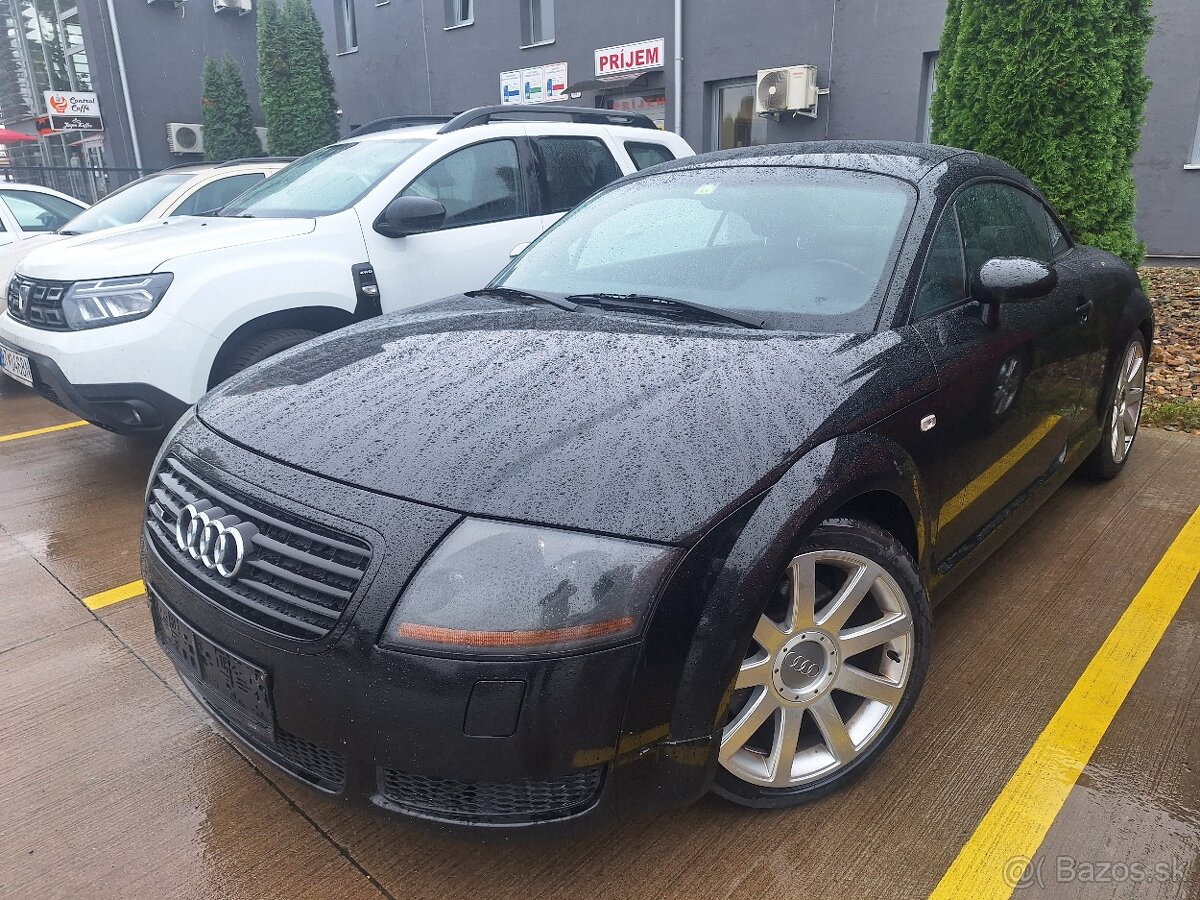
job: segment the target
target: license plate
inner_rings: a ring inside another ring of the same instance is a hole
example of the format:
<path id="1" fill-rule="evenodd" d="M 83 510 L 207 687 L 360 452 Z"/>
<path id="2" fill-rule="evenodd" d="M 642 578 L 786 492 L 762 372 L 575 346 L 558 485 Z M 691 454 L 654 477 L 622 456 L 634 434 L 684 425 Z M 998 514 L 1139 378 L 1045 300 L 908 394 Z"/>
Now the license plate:
<path id="1" fill-rule="evenodd" d="M 0 347 L 0 370 L 19 382 L 29 387 L 33 386 L 32 366 L 29 358 L 8 348 Z"/>
<path id="2" fill-rule="evenodd" d="M 199 634 L 162 603 L 155 599 L 154 606 L 156 628 L 160 644 L 179 669 L 180 673 L 211 706 L 233 723 L 269 740 L 274 739 L 274 718 L 267 676 L 264 670 L 236 656 Z"/>

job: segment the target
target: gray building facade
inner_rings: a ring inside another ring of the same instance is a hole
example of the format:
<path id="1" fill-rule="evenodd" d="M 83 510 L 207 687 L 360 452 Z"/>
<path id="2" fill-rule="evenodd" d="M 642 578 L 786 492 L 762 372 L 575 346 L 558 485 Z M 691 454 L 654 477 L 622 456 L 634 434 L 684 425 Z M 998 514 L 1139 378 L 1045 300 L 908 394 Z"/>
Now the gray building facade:
<path id="1" fill-rule="evenodd" d="M 522 72 L 558 74 L 566 63 L 564 95 L 573 104 L 645 111 L 671 129 L 679 116 L 681 133 L 697 151 L 780 141 L 855 138 L 922 140 L 928 138 L 928 105 L 946 0 L 680 0 L 682 41 L 675 42 L 675 8 L 671 2 L 549 0 L 316 0 L 315 7 L 324 27 L 345 128 L 385 115 L 452 112 L 471 106 L 499 103 L 506 83 L 521 89 Z M 1156 0 L 1158 28 L 1149 50 L 1147 72 L 1154 82 L 1141 151 L 1134 166 L 1139 192 L 1139 230 L 1153 256 L 1190 258 L 1200 265 L 1200 51 L 1200 5 L 1193 0 Z M 816 65 L 820 95 L 815 117 L 764 118 L 753 114 L 753 95 L 757 70 L 795 65 Z M 619 74 L 602 72 L 597 50 L 616 47 Z M 634 48 L 661 39 L 661 51 L 636 58 Z M 681 92 L 675 88 L 676 55 L 681 55 Z"/>
<path id="2" fill-rule="evenodd" d="M 256 17 L 252 10 L 243 14 L 237 8 L 215 11 L 213 0 L 78 0 L 79 19 L 91 63 L 93 89 L 98 95 L 105 122 L 104 158 L 109 167 L 155 169 L 203 158 L 199 155 L 172 153 L 167 140 L 167 123 L 201 124 L 203 120 L 202 68 L 206 59 L 230 55 L 240 67 L 255 114 L 259 115 L 256 70 Z"/>

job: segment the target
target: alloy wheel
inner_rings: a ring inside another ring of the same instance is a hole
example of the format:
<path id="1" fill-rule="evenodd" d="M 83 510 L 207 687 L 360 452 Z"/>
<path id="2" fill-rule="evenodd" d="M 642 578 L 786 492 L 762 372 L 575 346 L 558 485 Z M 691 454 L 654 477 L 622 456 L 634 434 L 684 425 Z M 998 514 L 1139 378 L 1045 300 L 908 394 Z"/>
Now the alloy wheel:
<path id="1" fill-rule="evenodd" d="M 913 610 L 895 578 L 874 561 L 852 552 L 828 549 L 801 553 L 790 562 L 777 599 L 770 603 L 755 627 L 753 640 L 737 675 L 728 721 L 722 731 L 718 756 L 721 766 L 742 781 L 771 788 L 796 788 L 843 771 L 870 749 L 900 706 L 912 673 L 916 648 Z"/>
<path id="2" fill-rule="evenodd" d="M 1111 419 L 1110 447 L 1113 461 L 1119 464 L 1126 458 L 1136 436 L 1144 397 L 1146 372 L 1144 344 L 1139 340 L 1134 340 L 1128 347 L 1117 375 Z"/>

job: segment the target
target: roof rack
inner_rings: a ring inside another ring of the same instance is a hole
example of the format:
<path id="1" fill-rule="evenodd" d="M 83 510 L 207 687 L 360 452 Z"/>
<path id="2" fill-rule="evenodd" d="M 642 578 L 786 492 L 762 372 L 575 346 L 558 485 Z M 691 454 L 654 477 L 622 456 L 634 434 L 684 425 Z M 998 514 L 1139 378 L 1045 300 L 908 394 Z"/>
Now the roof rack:
<path id="1" fill-rule="evenodd" d="M 447 123 L 453 118 L 447 115 L 398 115 L 379 118 L 353 128 L 347 136 L 351 138 L 384 131 L 402 128 Z"/>
<path id="2" fill-rule="evenodd" d="M 442 134 L 474 126 L 487 124 L 495 118 L 505 121 L 525 121 L 527 117 L 541 118 L 568 117 L 576 123 L 624 126 L 657 129 L 655 124 L 647 115 L 590 108 L 557 106 L 546 108 L 515 104 L 500 106 L 486 106 L 470 109 L 455 116 L 440 128 L 438 133 Z M 518 115 L 522 118 L 505 118 Z"/>
<path id="3" fill-rule="evenodd" d="M 297 157 L 283 156 L 266 156 L 262 157 L 251 157 L 239 158 L 220 162 L 216 167 L 222 167 L 245 164 L 266 163 L 289 163 L 294 161 Z"/>

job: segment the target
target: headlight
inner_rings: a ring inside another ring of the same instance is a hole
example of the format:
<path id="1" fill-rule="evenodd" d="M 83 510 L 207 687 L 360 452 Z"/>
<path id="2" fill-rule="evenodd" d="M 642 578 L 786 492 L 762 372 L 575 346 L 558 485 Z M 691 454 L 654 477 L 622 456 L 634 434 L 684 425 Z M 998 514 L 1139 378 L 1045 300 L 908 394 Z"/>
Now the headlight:
<path id="1" fill-rule="evenodd" d="M 556 652 L 619 642 L 638 633 L 648 608 L 676 556 L 675 549 L 554 529 L 466 519 L 449 534 L 423 564 L 403 594 L 386 627 L 381 643 L 388 646 L 438 648 L 470 653 L 526 653 Z"/>
<path id="2" fill-rule="evenodd" d="M 104 326 L 140 318 L 150 313 L 162 298 L 174 278 L 170 272 L 149 275 L 75 282 L 67 291 L 62 301 L 64 316 L 70 328 L 77 330 Z"/>

